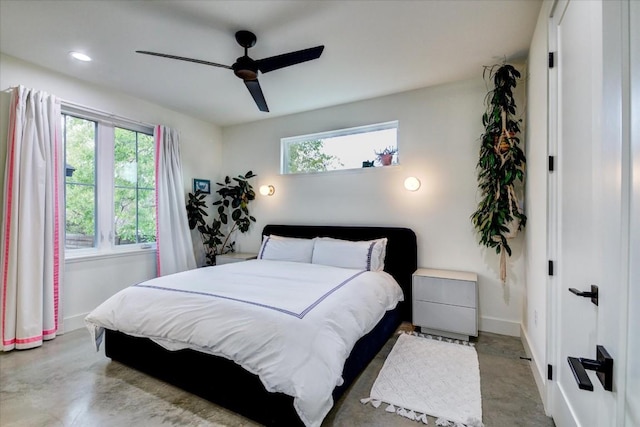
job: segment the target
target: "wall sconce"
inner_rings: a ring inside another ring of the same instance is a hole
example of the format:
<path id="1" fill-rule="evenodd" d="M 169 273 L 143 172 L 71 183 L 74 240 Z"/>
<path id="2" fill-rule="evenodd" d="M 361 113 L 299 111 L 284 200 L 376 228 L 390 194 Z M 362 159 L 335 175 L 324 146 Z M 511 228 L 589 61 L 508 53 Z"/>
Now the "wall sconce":
<path id="1" fill-rule="evenodd" d="M 420 188 L 421 184 L 421 182 L 415 177 L 409 177 L 405 179 L 404 184 L 405 189 L 409 191 L 416 191 Z"/>
<path id="2" fill-rule="evenodd" d="M 264 196 L 272 196 L 275 192 L 275 187 L 272 185 L 261 185 L 259 189 L 260 194 Z"/>

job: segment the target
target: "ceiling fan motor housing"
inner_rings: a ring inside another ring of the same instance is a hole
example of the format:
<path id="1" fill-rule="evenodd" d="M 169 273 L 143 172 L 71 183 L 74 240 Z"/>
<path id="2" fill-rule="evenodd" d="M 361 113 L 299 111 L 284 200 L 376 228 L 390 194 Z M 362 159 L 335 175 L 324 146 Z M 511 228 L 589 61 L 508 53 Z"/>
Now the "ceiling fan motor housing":
<path id="1" fill-rule="evenodd" d="M 241 57 L 237 58 L 236 62 L 231 66 L 236 76 L 244 80 L 253 80 L 257 79 L 258 73 L 258 67 L 255 61 L 246 55 Z"/>

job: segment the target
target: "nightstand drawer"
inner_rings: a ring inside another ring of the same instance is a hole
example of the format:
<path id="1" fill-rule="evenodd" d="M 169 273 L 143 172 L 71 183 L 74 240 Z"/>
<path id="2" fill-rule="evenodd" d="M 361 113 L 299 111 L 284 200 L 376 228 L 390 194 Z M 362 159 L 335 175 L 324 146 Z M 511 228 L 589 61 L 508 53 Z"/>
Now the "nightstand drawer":
<path id="1" fill-rule="evenodd" d="M 418 301 L 414 300 L 413 309 L 413 324 L 417 325 L 426 326 L 431 329 L 447 331 L 472 336 L 477 336 L 477 314 L 476 309 L 449 305 Z"/>
<path id="2" fill-rule="evenodd" d="M 453 305 L 474 308 L 477 306 L 476 301 L 476 287 L 474 282 L 433 277 L 419 276 L 413 276 L 413 299 L 420 301 L 426 301 Z"/>

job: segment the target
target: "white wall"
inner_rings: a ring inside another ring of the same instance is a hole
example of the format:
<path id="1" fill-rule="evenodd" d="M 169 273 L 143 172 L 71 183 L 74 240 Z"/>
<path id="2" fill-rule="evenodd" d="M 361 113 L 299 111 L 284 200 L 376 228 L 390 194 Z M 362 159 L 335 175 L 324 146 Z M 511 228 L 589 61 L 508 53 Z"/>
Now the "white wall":
<path id="1" fill-rule="evenodd" d="M 216 180 L 220 178 L 222 142 L 220 128 L 213 124 L 110 90 L 41 68 L 6 55 L 0 54 L 0 104 L 0 188 L 3 188 L 7 135 L 9 96 L 5 89 L 19 85 L 48 92 L 68 101 L 150 124 L 163 124 L 179 130 L 181 134 L 181 148 L 185 191 L 191 191 L 192 177 Z M 84 315 L 108 297 L 124 287 L 155 276 L 155 259 L 153 253 L 144 253 L 125 257 L 113 257 L 84 261 L 75 260 L 66 264 L 63 293 L 64 329 L 71 330 L 83 326 L 82 319 Z"/>
<path id="2" fill-rule="evenodd" d="M 251 209 L 258 222 L 248 235 L 237 236 L 238 249 L 242 251 L 258 251 L 261 229 L 266 223 L 379 225 L 412 227 L 418 238 L 418 264 L 422 267 L 478 272 L 480 295 L 480 330 L 518 336 L 520 332 L 525 278 L 522 236 L 511 241 L 513 255 L 509 262 L 507 286 L 503 286 L 499 279 L 499 257 L 493 252 L 479 247 L 470 219 L 478 203 L 476 172 L 486 89 L 479 69 L 477 79 L 407 92 L 294 115 L 223 128 L 224 174 L 236 175 L 250 169 L 259 175 L 254 185 L 273 184 L 276 188 L 275 196 L 258 198 Z M 399 166 L 293 176 L 280 176 L 280 138 L 399 119 Z M 417 176 L 422 182 L 422 188 L 413 194 L 404 190 L 402 181 L 408 176 Z M 520 83 L 519 90 L 524 90 L 524 82 Z"/>
<path id="3" fill-rule="evenodd" d="M 541 9 L 530 48 L 527 69 L 527 112 L 526 151 L 527 161 L 526 198 L 527 230 L 525 240 L 525 288 L 522 327 L 522 340 L 526 351 L 532 359 L 532 370 L 541 395 L 545 401 L 547 333 L 547 269 L 547 247 L 548 225 L 547 221 L 548 135 L 548 96 L 547 92 L 548 82 L 548 19 L 552 1 L 546 1 Z"/>

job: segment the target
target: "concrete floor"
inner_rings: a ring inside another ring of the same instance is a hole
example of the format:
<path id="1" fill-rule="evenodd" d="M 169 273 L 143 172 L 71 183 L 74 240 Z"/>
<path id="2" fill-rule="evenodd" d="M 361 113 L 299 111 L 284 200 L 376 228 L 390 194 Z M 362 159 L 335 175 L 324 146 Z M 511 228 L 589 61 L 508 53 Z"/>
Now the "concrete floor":
<path id="1" fill-rule="evenodd" d="M 223 426 L 231 427 L 258 426 L 254 422 L 209 402 L 106 358 L 102 349 L 98 354 L 93 350 L 88 332 L 84 330 L 77 330 L 61 336 L 37 349 L 0 353 L 0 425 L 4 427 L 15 426 Z M 520 339 L 482 332 L 476 343 L 480 363 L 483 419 L 485 427 L 542 426 L 554 426 L 553 421 L 544 415 L 542 404 L 527 362 L 518 358 L 525 355 Z M 415 427 L 421 424 L 360 403 L 359 398 L 367 397 L 374 381 L 397 337 L 395 334 L 324 420 L 323 426 L 356 426 Z M 429 426 L 435 426 L 435 420 L 430 417 Z"/>

